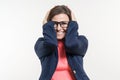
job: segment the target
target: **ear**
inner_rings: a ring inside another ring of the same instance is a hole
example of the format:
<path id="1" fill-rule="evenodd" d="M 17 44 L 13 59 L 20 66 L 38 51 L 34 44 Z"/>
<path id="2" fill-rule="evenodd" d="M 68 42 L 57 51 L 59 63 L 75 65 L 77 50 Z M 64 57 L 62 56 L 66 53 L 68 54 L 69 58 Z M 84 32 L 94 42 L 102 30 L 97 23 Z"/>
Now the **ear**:
<path id="1" fill-rule="evenodd" d="M 43 26 L 46 22 L 47 24 L 47 19 L 50 12 L 51 11 L 47 11 L 47 12 L 43 20 Z"/>

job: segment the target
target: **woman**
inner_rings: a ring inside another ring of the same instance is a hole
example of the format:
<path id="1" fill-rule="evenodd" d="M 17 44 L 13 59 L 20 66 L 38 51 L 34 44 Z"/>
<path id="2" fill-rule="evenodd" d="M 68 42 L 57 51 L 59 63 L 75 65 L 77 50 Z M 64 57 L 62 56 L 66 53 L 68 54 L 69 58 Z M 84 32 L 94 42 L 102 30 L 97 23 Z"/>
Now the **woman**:
<path id="1" fill-rule="evenodd" d="M 39 38 L 36 43 L 35 46 L 35 51 L 41 62 L 42 68 L 41 76 L 40 76 L 39 80 L 89 80 L 89 79 L 86 74 L 83 68 L 83 57 L 84 57 L 88 46 L 88 42 L 85 36 L 79 36 L 77 30 L 78 30 L 78 26 L 77 22 L 73 20 L 72 14 L 70 9 L 67 6 L 63 5 L 58 5 L 54 7 L 53 7 L 48 14 L 47 18 L 47 22 L 43 25 L 43 38 Z"/>

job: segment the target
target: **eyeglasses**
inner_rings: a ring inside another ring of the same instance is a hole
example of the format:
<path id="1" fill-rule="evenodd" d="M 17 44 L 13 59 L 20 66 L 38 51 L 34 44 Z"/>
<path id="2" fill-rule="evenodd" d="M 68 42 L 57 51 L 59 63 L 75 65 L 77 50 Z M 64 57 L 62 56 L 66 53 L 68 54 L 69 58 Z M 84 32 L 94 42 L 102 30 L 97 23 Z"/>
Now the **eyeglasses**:
<path id="1" fill-rule="evenodd" d="M 55 25 L 54 27 L 57 28 L 59 23 L 60 27 L 65 28 L 67 28 L 69 21 L 62 21 L 60 22 L 54 21 Z"/>

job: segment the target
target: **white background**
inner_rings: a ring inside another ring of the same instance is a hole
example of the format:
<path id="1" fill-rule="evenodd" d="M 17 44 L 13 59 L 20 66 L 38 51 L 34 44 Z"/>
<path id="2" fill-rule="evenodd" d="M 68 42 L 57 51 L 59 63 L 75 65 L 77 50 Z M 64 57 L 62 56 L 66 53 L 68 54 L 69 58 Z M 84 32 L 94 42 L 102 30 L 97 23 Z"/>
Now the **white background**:
<path id="1" fill-rule="evenodd" d="M 87 53 L 85 57 L 84 58 L 84 67 L 86 72 L 90 78 L 92 80 L 120 80 L 120 49 L 120 35 L 119 37 L 120 31 L 120 0 L 60 0 L 9 0 L 0 0 L 0 80 L 38 80 L 41 70 L 41 68 L 39 60 L 34 51 L 34 45 L 37 39 L 41 36 L 42 36 L 42 21 L 47 11 L 53 7 L 54 6 L 60 4 L 64 4 L 69 6 L 74 13 L 78 21 L 79 27 L 79 34 L 83 34 L 87 37 L 89 41 L 89 45 Z"/>

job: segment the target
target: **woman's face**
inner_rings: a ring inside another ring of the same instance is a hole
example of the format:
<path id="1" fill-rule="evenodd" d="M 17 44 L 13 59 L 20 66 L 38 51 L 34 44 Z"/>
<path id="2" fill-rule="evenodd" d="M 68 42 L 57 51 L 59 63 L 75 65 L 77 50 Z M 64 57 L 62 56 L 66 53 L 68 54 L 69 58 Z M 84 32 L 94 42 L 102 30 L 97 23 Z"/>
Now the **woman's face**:
<path id="1" fill-rule="evenodd" d="M 62 14 L 55 15 L 52 19 L 52 21 L 56 22 L 55 23 L 54 27 L 56 32 L 57 38 L 59 40 L 63 39 L 65 37 L 67 28 L 68 26 L 69 18 L 66 14 L 60 13 Z"/>

